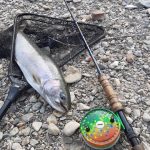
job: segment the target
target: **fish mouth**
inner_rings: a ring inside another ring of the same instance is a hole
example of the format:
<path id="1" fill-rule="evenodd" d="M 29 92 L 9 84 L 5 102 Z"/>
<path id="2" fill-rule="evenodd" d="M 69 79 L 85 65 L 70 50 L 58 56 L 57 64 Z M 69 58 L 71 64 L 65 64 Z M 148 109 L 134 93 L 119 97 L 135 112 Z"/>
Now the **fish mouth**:
<path id="1" fill-rule="evenodd" d="M 61 106 L 65 111 L 66 112 L 69 110 L 61 101 L 60 104 Z"/>
<path id="2" fill-rule="evenodd" d="M 55 99 L 51 100 L 50 99 L 46 99 L 49 105 L 56 110 L 62 113 L 64 113 L 68 112 L 69 108 L 63 104 L 64 103 L 60 101 L 60 102 L 55 101 Z"/>

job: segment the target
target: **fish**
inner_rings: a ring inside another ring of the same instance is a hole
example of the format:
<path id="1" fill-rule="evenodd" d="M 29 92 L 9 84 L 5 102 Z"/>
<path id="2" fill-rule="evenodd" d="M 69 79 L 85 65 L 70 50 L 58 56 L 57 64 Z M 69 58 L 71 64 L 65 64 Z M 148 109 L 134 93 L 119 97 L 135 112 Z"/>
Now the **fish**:
<path id="1" fill-rule="evenodd" d="M 60 112 L 64 113 L 68 111 L 71 107 L 71 102 L 70 93 L 68 88 L 65 82 L 62 74 L 60 70 L 52 59 L 41 51 L 36 44 L 31 41 L 22 31 L 18 31 L 17 36 L 16 34 L 15 53 L 15 60 L 23 74 L 28 83 L 47 101 L 50 106 Z"/>
<path id="2" fill-rule="evenodd" d="M 140 3 L 147 8 L 150 8 L 150 0 L 139 0 Z"/>

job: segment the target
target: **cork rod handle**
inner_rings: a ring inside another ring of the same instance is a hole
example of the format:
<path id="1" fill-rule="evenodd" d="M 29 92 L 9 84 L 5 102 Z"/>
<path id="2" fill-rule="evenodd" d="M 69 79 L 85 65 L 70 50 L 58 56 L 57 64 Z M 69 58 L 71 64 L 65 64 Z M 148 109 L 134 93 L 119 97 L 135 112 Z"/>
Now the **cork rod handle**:
<path id="1" fill-rule="evenodd" d="M 120 110 L 123 110 L 123 106 L 122 105 L 119 101 L 118 97 L 116 93 L 113 89 L 111 84 L 109 82 L 106 76 L 104 75 L 100 75 L 98 78 L 99 82 L 100 82 L 107 97 L 109 101 L 111 108 L 114 112 L 116 112 Z"/>

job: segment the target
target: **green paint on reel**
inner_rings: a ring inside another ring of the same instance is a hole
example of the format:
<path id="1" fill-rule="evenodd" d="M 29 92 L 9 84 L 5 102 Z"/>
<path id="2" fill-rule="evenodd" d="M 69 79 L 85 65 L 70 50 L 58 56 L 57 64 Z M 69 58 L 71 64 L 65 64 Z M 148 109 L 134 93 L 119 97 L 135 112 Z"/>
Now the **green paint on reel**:
<path id="1" fill-rule="evenodd" d="M 114 146 L 118 140 L 120 136 L 121 124 L 122 124 L 120 118 L 114 113 L 109 110 L 105 109 L 96 108 L 88 112 L 81 121 L 80 126 L 80 130 L 83 138 L 87 144 L 88 145 L 93 148 L 100 149 L 106 149 L 110 148 Z"/>

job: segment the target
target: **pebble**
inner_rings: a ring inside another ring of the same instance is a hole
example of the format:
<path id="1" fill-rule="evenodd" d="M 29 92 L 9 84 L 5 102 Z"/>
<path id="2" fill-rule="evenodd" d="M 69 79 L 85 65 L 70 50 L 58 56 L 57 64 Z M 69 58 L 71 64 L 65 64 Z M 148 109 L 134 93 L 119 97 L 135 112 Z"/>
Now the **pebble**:
<path id="1" fill-rule="evenodd" d="M 81 125 L 77 122 L 73 120 L 69 122 L 65 125 L 65 126 L 63 130 L 64 135 L 69 136 L 73 135 L 75 132 L 80 126 Z"/>
<path id="2" fill-rule="evenodd" d="M 34 95 L 30 97 L 29 101 L 32 103 L 38 102 L 37 101 L 37 99 Z"/>
<path id="3" fill-rule="evenodd" d="M 65 78 L 66 83 L 72 83 L 80 81 L 82 77 L 82 75 L 78 68 L 76 68 L 73 66 L 69 66 L 65 74 L 64 80 Z"/>
<path id="4" fill-rule="evenodd" d="M 74 3 L 78 3 L 82 1 L 83 0 L 73 0 Z"/>
<path id="5" fill-rule="evenodd" d="M 138 57 L 142 57 L 142 53 L 139 49 L 139 51 L 134 51 L 134 55 Z"/>
<path id="6" fill-rule="evenodd" d="M 22 145 L 24 145 L 24 146 L 29 144 L 30 142 L 30 137 L 29 136 L 25 137 L 22 141 Z"/>
<path id="7" fill-rule="evenodd" d="M 133 120 L 131 117 L 128 116 L 126 117 L 129 123 L 132 124 Z"/>
<path id="8" fill-rule="evenodd" d="M 13 136 L 15 136 L 19 131 L 17 127 L 13 128 L 10 132 L 10 135 Z"/>
<path id="9" fill-rule="evenodd" d="M 35 131 L 39 131 L 42 125 L 42 122 L 34 122 L 33 121 L 32 126 Z"/>
<path id="10" fill-rule="evenodd" d="M 51 123 L 48 125 L 48 130 L 49 134 L 57 136 L 58 134 L 59 136 L 60 130 L 59 129 L 55 124 Z"/>
<path id="11" fill-rule="evenodd" d="M 114 82 L 117 87 L 120 87 L 121 85 L 120 80 L 116 78 L 115 77 Z"/>
<path id="12" fill-rule="evenodd" d="M 70 137 L 66 137 L 66 135 L 63 139 L 64 143 L 67 144 L 71 144 L 73 141 L 74 140 Z"/>
<path id="13" fill-rule="evenodd" d="M 146 122 L 150 122 L 150 114 L 149 114 L 145 112 L 143 115 L 143 120 Z"/>
<path id="14" fill-rule="evenodd" d="M 40 142 L 36 141 L 38 140 L 32 139 L 31 138 L 30 143 L 33 147 L 34 146 L 38 144 Z"/>
<path id="15" fill-rule="evenodd" d="M 135 130 L 136 135 L 139 135 L 140 133 L 140 128 L 137 128 L 133 127 L 134 132 Z"/>
<path id="16" fill-rule="evenodd" d="M 26 128 L 21 130 L 20 133 L 26 136 L 28 136 L 29 135 L 31 130 L 30 127 L 28 127 Z"/>
<path id="17" fill-rule="evenodd" d="M 33 116 L 33 113 L 28 113 L 30 114 L 26 114 L 22 116 L 22 120 L 26 122 L 32 121 L 31 120 Z"/>
<path id="18" fill-rule="evenodd" d="M 119 61 L 115 61 L 108 66 L 112 69 L 118 67 L 119 63 Z"/>
<path id="19" fill-rule="evenodd" d="M 92 19 L 95 20 L 100 20 L 104 19 L 104 17 L 105 13 L 103 11 L 99 10 L 95 10 L 91 12 Z"/>
<path id="20" fill-rule="evenodd" d="M 137 91 L 138 94 L 144 96 L 145 95 L 145 91 L 142 89 L 141 89 Z"/>
<path id="21" fill-rule="evenodd" d="M 127 107 L 125 107 L 125 113 L 130 115 L 132 111 L 131 108 Z"/>
<path id="22" fill-rule="evenodd" d="M 147 13 L 150 14 L 150 7 L 148 10 L 147 8 Z"/>
<path id="23" fill-rule="evenodd" d="M 82 103 L 78 103 L 77 108 L 79 110 L 89 110 L 90 108 L 90 107 Z"/>
<path id="24" fill-rule="evenodd" d="M 92 75 L 88 73 L 83 73 L 82 75 L 85 77 L 90 78 Z"/>
<path id="25" fill-rule="evenodd" d="M 129 63 L 133 63 L 134 62 L 134 58 L 135 58 L 132 52 L 128 52 L 126 56 L 126 61 Z"/>
<path id="26" fill-rule="evenodd" d="M 35 103 L 32 107 L 32 110 L 35 111 L 39 110 L 42 105 L 42 103 L 40 102 Z"/>
<path id="27" fill-rule="evenodd" d="M 4 102 L 2 101 L 0 101 L 0 108 L 3 106 Z"/>
<path id="28" fill-rule="evenodd" d="M 141 111 L 138 109 L 133 109 L 133 114 L 135 119 L 136 117 L 136 120 L 139 116 L 140 118 Z"/>
<path id="29" fill-rule="evenodd" d="M 45 106 L 42 106 L 40 110 L 40 114 L 41 112 L 43 114 L 45 111 Z"/>
<path id="30" fill-rule="evenodd" d="M 83 22 L 84 22 L 88 21 L 92 19 L 92 16 L 90 15 L 81 15 L 80 17 L 82 21 Z"/>
<path id="31" fill-rule="evenodd" d="M 57 124 L 57 119 L 52 113 L 47 119 L 47 123 L 50 124 L 50 123 Z"/>
<path id="32" fill-rule="evenodd" d="M 103 62 L 108 62 L 109 61 L 109 57 L 105 55 L 104 55 L 100 57 Z"/>
<path id="33" fill-rule="evenodd" d="M 13 143 L 12 146 L 12 150 L 22 150 L 22 148 L 20 144 L 18 143 Z"/>
<path id="34" fill-rule="evenodd" d="M 75 100 L 75 96 L 74 92 L 70 92 L 71 100 L 71 102 L 74 102 Z"/>
<path id="35" fill-rule="evenodd" d="M 2 140 L 3 136 L 3 132 L 0 132 L 0 142 Z"/>
<path id="36" fill-rule="evenodd" d="M 55 110 L 53 111 L 53 115 L 59 118 L 64 114 Z"/>
<path id="37" fill-rule="evenodd" d="M 133 9 L 136 9 L 138 7 L 134 5 L 126 5 L 125 8 L 127 9 L 131 9 L 129 10 Z"/>
<path id="38" fill-rule="evenodd" d="M 17 136 L 18 137 L 15 137 L 13 141 L 15 142 L 13 143 L 21 143 L 22 139 L 21 138 Z"/>

